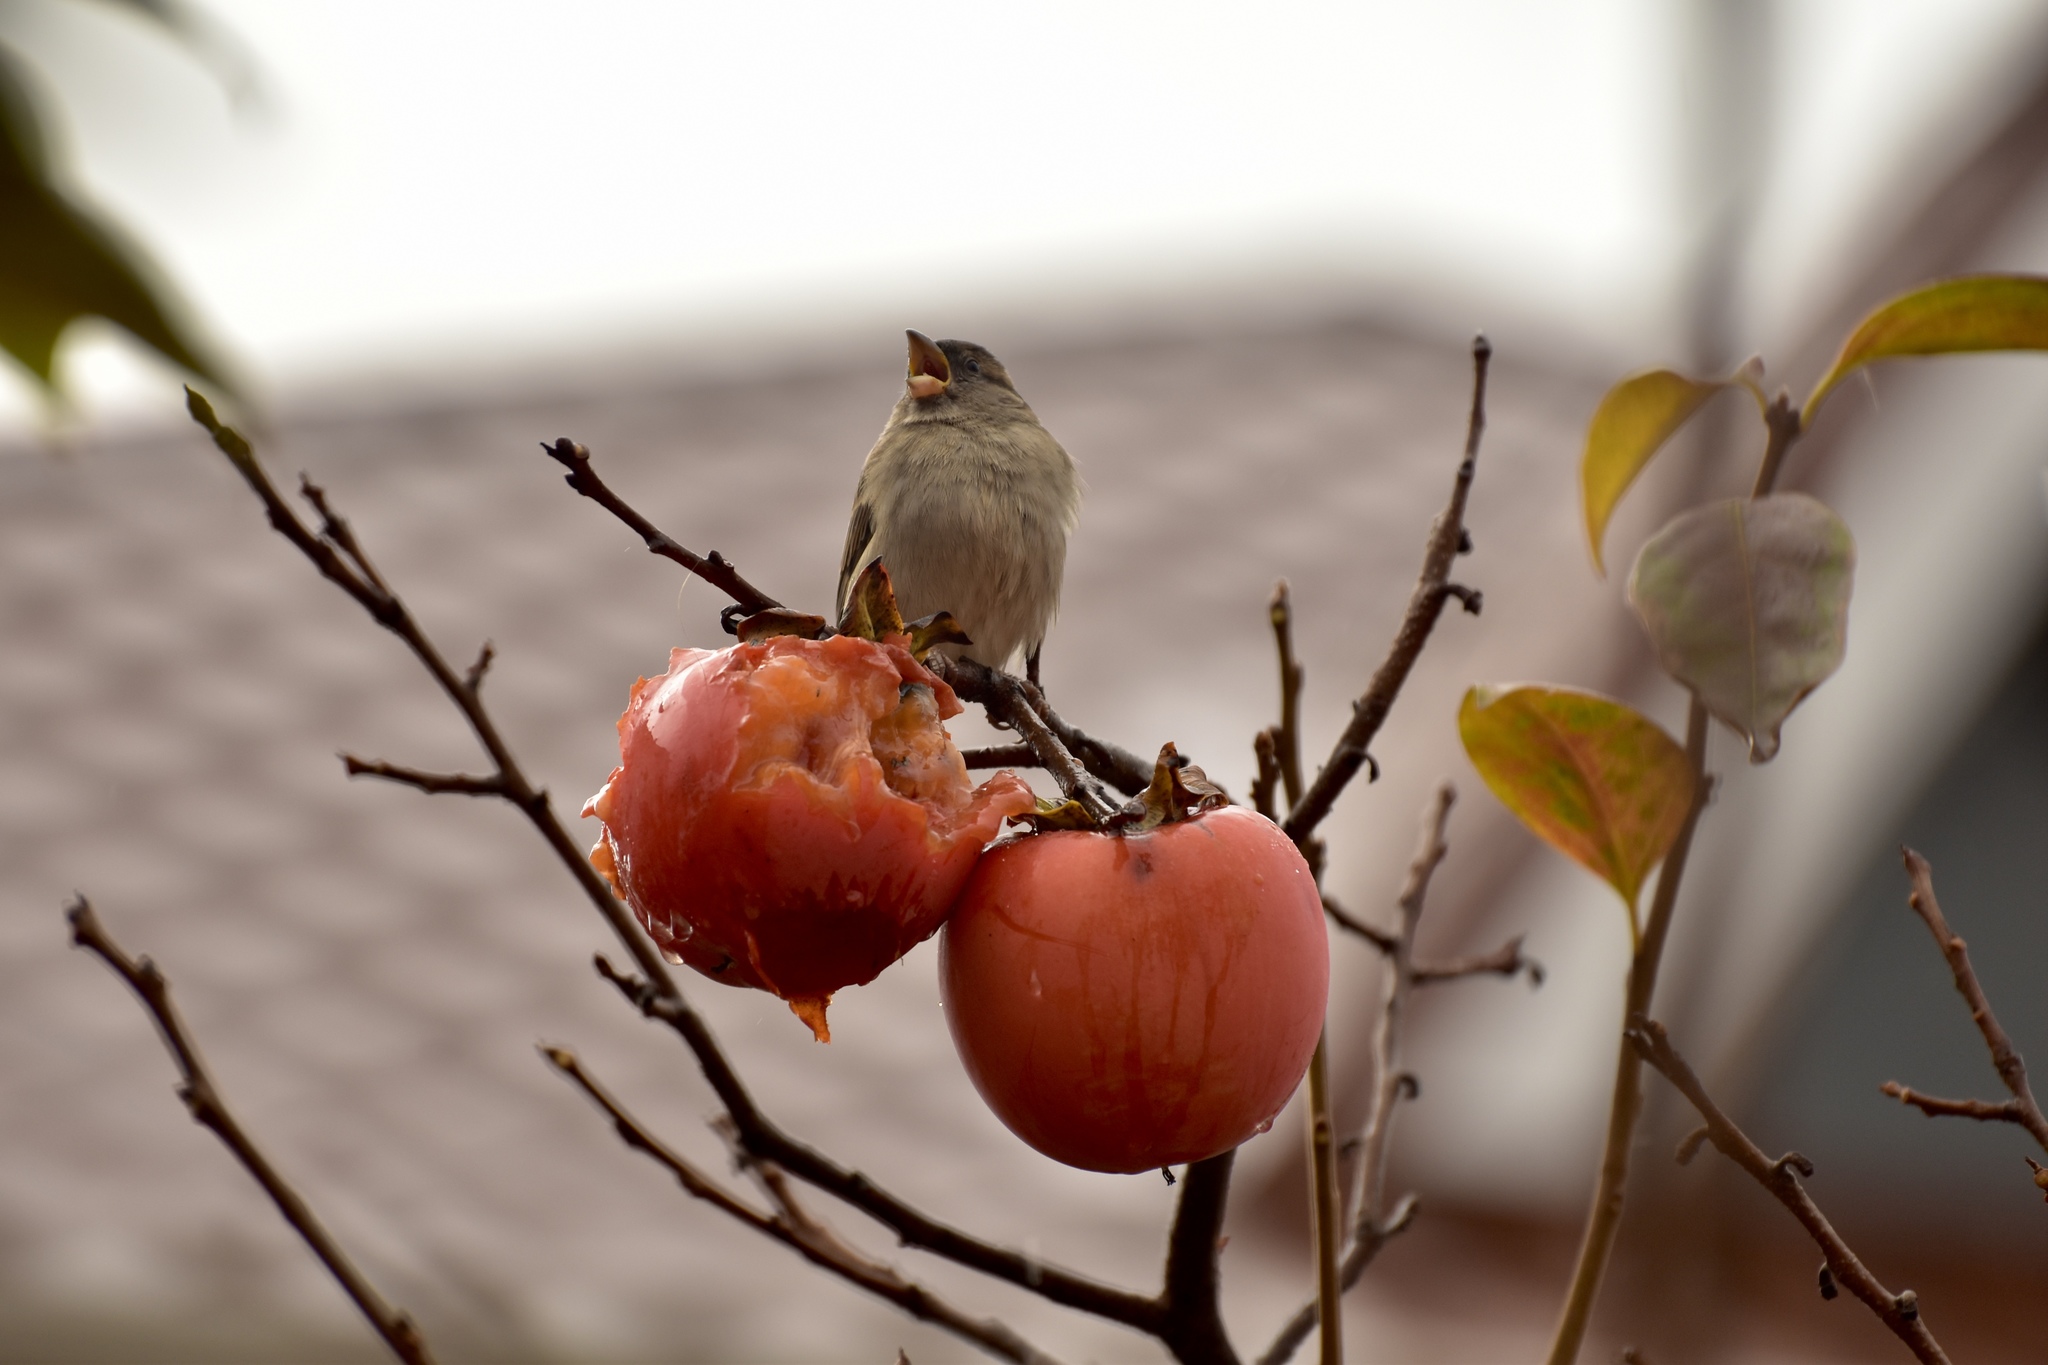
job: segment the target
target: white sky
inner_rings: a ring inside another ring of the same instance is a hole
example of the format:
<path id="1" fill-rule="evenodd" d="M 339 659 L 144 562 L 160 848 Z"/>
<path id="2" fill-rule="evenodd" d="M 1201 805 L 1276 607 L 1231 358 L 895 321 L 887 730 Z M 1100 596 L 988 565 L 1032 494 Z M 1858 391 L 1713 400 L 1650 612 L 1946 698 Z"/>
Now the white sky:
<path id="1" fill-rule="evenodd" d="M 1687 6 L 1713 0 L 1439 0 L 1435 3 L 1085 4 L 986 5 L 510 3 L 505 0 L 204 0 L 254 54 L 271 93 L 266 113 L 237 119 L 204 70 L 125 17 L 57 0 L 11 0 L 59 98 L 88 185 L 155 250 L 263 391 L 277 396 L 377 378 L 419 385 L 451 373 L 573 365 L 579 354 L 672 353 L 731 331 L 757 337 L 916 321 L 956 333 L 992 310 L 1056 321 L 1063 311 L 1262 287 L 1431 290 L 1557 322 L 1598 346 L 1670 349 L 1688 222 L 1683 140 Z M 1996 90 L 2021 36 L 2048 16 L 2042 0 L 1782 0 L 1768 207 L 1753 292 L 1780 313 L 1820 290 L 1897 167 Z M 164 399 L 114 343 L 86 340 L 71 355 L 91 410 L 118 411 Z M 19 428 L 28 410 L 18 385 L 0 379 L 0 423 Z"/>

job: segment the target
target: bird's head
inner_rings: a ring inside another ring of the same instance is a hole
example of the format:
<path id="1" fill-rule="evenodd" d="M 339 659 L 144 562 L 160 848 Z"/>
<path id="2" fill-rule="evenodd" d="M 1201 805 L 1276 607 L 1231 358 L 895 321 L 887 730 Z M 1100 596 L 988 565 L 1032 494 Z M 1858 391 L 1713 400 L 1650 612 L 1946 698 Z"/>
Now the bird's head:
<path id="1" fill-rule="evenodd" d="M 908 333 L 907 393 L 920 407 L 933 408 L 952 403 L 970 404 L 1000 395 L 1003 399 L 1014 399 L 1017 392 L 1004 366 L 986 348 L 971 342 L 956 340 L 934 340 L 912 329 Z"/>

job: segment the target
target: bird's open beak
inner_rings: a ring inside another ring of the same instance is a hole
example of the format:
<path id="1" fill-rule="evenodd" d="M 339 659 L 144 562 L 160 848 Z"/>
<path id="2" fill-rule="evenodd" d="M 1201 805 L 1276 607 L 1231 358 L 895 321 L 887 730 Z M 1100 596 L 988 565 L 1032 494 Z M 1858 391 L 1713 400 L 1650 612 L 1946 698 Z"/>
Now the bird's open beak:
<path id="1" fill-rule="evenodd" d="M 950 365 L 945 355 L 930 338 L 915 330 L 908 330 L 906 334 L 908 342 L 908 390 L 915 397 L 922 399 L 933 397 L 945 391 L 950 383 Z"/>

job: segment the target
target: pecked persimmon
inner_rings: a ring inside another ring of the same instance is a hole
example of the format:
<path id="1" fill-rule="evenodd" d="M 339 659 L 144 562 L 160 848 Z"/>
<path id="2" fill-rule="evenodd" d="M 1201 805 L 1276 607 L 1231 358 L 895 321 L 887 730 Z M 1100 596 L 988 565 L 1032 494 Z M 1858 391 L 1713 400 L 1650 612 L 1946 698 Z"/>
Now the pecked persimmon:
<path id="1" fill-rule="evenodd" d="M 1200 1160 L 1231 1148 L 1268 1127 L 1304 1075 L 1322 1026 L 1328 987 L 1328 947 L 1320 896 L 1307 863 L 1274 823 L 1248 809 L 1203 803 L 1127 831 L 1046 831 L 998 845 L 981 858 L 941 939 L 942 1001 L 959 1056 L 985 1102 L 1014 1133 L 1045 1155 L 1083 1169 L 1129 1173 Z M 1195 768 L 1170 773 L 1164 756 L 1147 805 L 1184 774 L 1200 780 Z"/>
<path id="2" fill-rule="evenodd" d="M 675 649 L 666 676 L 638 681 L 618 725 L 621 762 L 584 810 L 604 823 L 592 857 L 667 956 L 719 981 L 762 989 L 783 997 L 823 1042 L 829 1040 L 824 1011 L 833 991 L 872 979 L 940 926 L 979 856 L 1006 817 L 1032 809 L 1035 800 L 1021 777 L 1001 771 L 977 788 L 942 723 L 962 709 L 950 686 L 924 668 L 894 634 L 880 641 L 842 634 L 821 640 L 782 635 L 717 651 Z"/>

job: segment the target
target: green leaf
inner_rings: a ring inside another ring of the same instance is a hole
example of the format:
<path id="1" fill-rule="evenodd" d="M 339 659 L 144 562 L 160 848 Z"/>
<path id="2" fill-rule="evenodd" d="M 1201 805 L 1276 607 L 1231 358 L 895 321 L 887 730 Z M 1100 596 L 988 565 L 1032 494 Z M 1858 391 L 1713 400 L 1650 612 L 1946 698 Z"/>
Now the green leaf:
<path id="1" fill-rule="evenodd" d="M 56 185 L 50 152 L 35 110 L 29 83 L 11 55 L 0 49 L 0 344 L 50 391 L 55 344 L 70 323 L 83 316 L 98 316 L 118 325 L 176 365 L 231 394 L 236 390 L 198 337 L 143 252 Z"/>
<path id="2" fill-rule="evenodd" d="M 1660 727 L 1618 701 L 1585 691 L 1527 685 L 1501 688 L 1474 687 L 1465 696 L 1459 714 L 1460 734 L 1468 755 L 1493 793 L 1540 838 L 1606 880 L 1629 906 L 1632 922 L 1644 880 L 1668 850 L 1693 803 L 1694 778 L 1683 749 Z"/>
<path id="3" fill-rule="evenodd" d="M 1644 623 L 1665 670 L 1695 693 L 1711 712 L 1749 740 L 1752 763 L 1768 761 L 1779 748 L 1779 727 L 1794 707 L 1838 667 L 1845 653 L 1847 618 L 1854 564 L 1854 542 L 1846 525 L 1824 503 L 1801 493 L 1780 493 L 1757 499 L 1734 499 L 1702 506 L 1677 517 L 1642 547 L 1628 586 L 1628 598 Z"/>
<path id="4" fill-rule="evenodd" d="M 1874 361 L 1893 357 L 1986 351 L 2048 349 L 2048 277 L 2017 275 L 1979 275 L 1943 281 L 1916 289 L 1879 307 L 1859 324 L 1802 409 L 1802 425 L 1810 425 L 1823 399 L 1853 371 Z"/>
<path id="5" fill-rule="evenodd" d="M 1731 380 L 1695 380 L 1665 368 L 1636 375 L 1617 383 L 1603 398 L 1590 423 L 1579 469 L 1586 526 L 1596 570 L 1604 577 L 1603 539 L 1610 517 L 1627 489 L 1672 435 L 1718 392 L 1735 384 L 1755 388 L 1749 365 Z"/>

